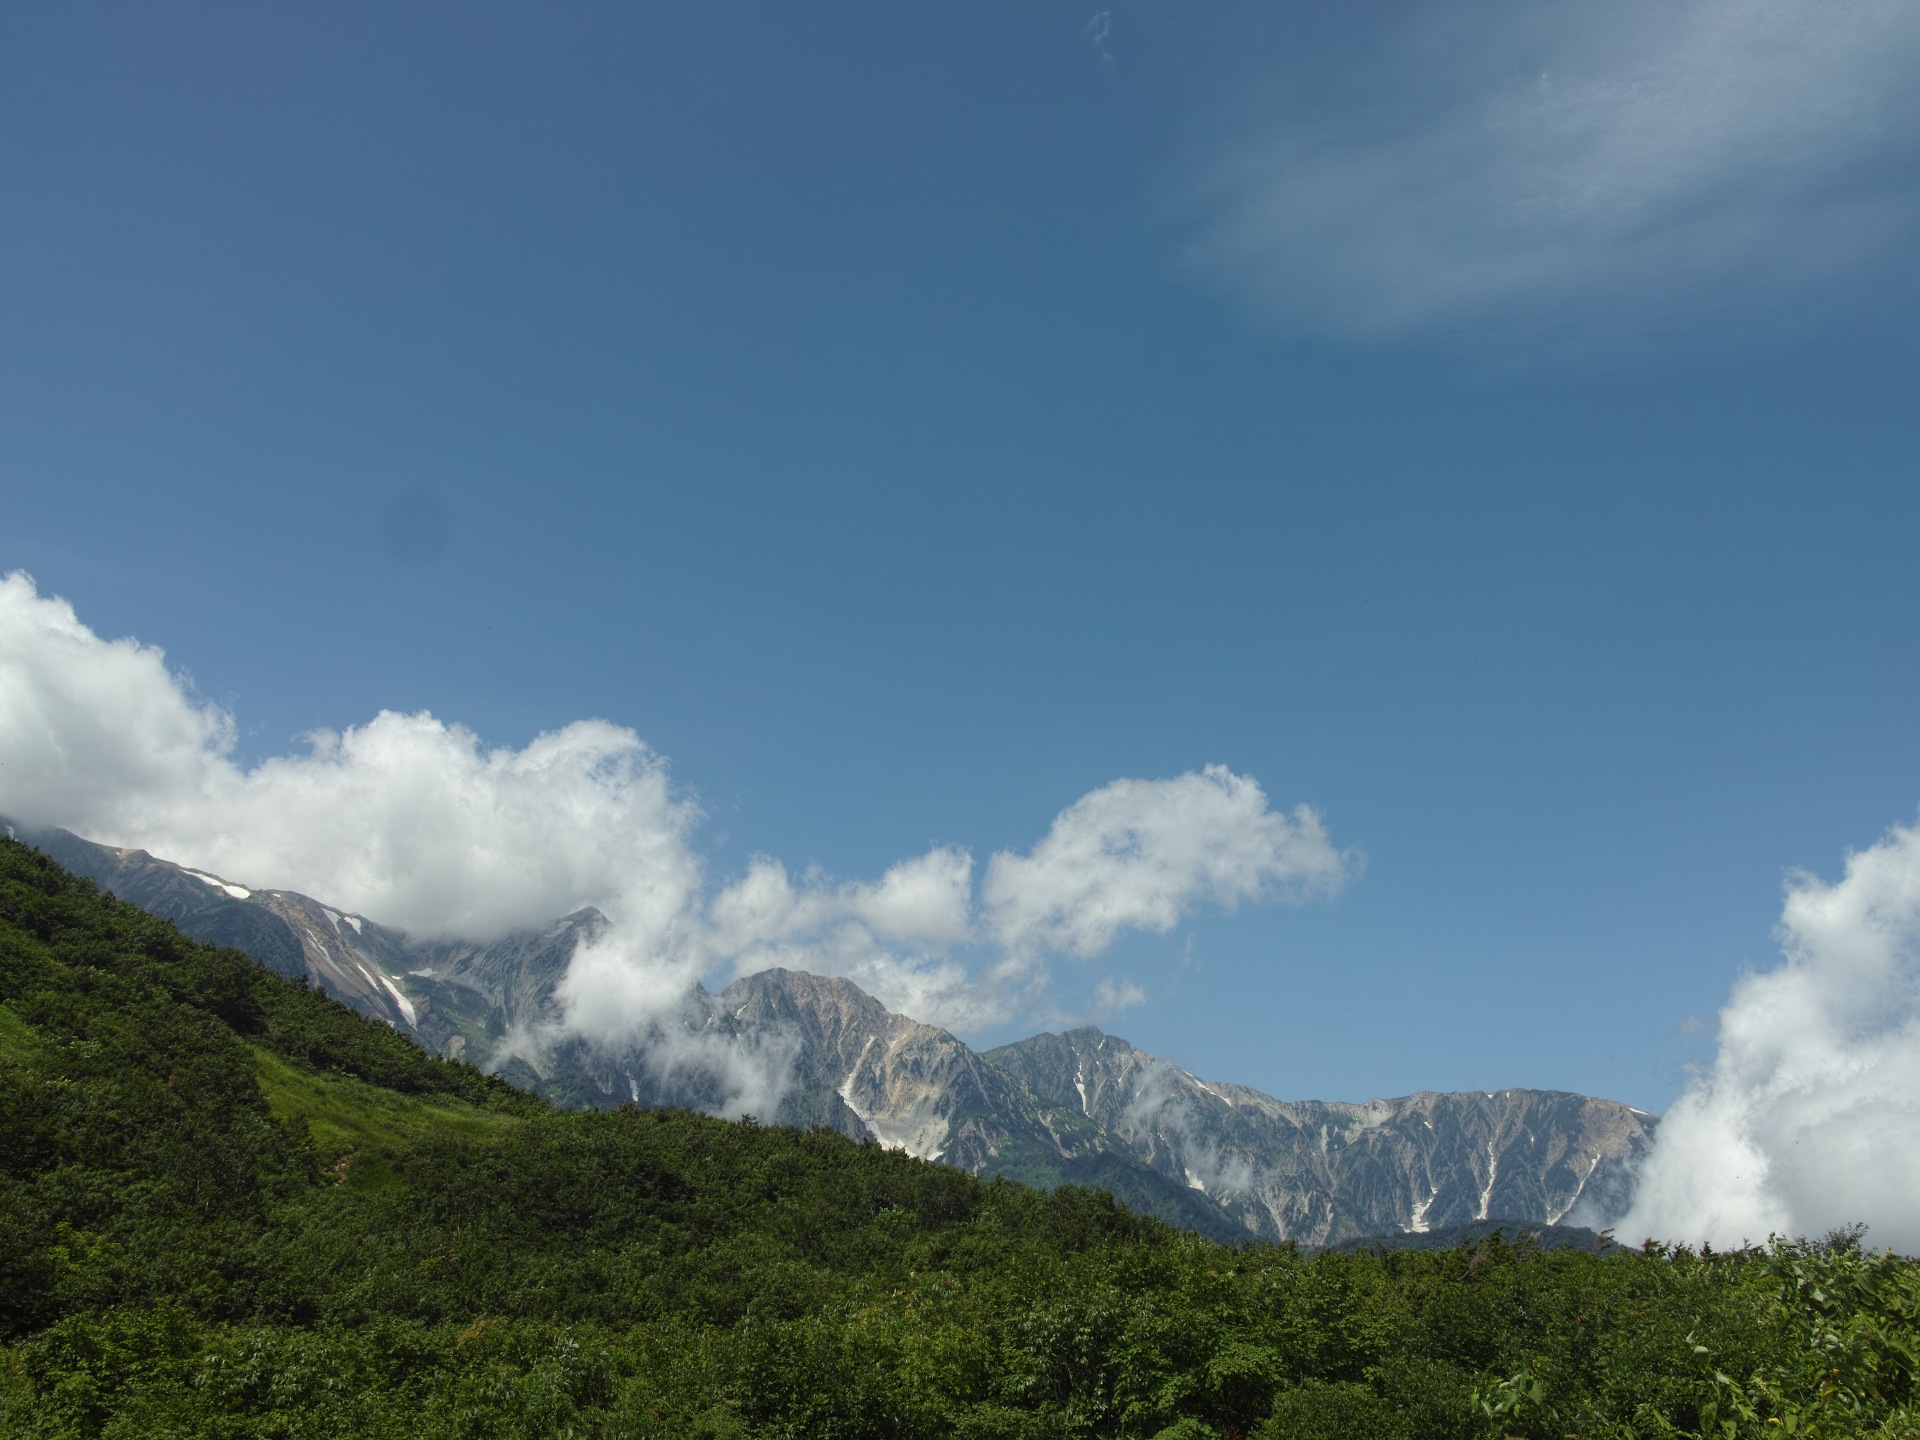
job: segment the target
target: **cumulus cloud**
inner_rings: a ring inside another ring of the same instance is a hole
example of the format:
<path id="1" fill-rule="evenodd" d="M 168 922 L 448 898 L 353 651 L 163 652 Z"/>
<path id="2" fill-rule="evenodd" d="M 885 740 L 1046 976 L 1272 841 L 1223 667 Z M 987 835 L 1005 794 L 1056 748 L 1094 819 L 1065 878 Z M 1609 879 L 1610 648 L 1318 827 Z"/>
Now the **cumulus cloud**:
<path id="1" fill-rule="evenodd" d="M 130 639 L 104 643 L 80 622 L 66 601 L 40 597 L 31 578 L 18 572 L 0 578 L 0 779 L 9 807 L 29 822 L 50 822 L 58 815 L 68 823 L 99 828 L 125 819 L 136 825 L 167 810 L 173 800 L 211 789 L 234 742 L 234 723 L 215 707 L 200 702 L 166 669 L 163 652 Z"/>
<path id="2" fill-rule="evenodd" d="M 975 1030 L 1007 1019 L 1022 996 L 990 975 L 978 976 L 954 955 L 975 948 L 973 859 L 964 849 L 940 847 L 895 865 L 876 882 L 836 883 L 815 871 L 795 880 L 778 860 L 756 857 L 744 877 L 720 890 L 709 905 L 703 943 L 715 964 L 726 964 L 737 977 L 777 966 L 848 977 L 897 1013 L 956 1030 Z"/>
<path id="3" fill-rule="evenodd" d="M 1774 313 L 1804 293 L 1833 301 L 1833 281 L 1903 256 L 1920 228 L 1920 86 L 1920 9 L 1903 0 L 1645 0 L 1601 7 L 1542 7 L 1515 0 L 1486 0 L 1470 21 L 1452 8 L 1404 34 L 1360 79 L 1365 92 L 1330 110 L 1271 106 L 1206 164 L 1197 195 L 1206 217 L 1195 255 L 1292 322 L 1341 334 L 1374 336 L 1486 327 L 1642 328 L 1685 307 Z"/>
<path id="4" fill-rule="evenodd" d="M 515 750 L 485 748 L 474 733 L 426 714 L 383 712 L 363 726 L 309 736 L 307 752 L 244 768 L 232 759 L 235 729 L 231 716 L 197 699 L 166 667 L 163 651 L 130 639 L 101 641 L 63 600 L 39 596 L 30 577 L 16 573 L 0 579 L 0 806 L 28 823 L 58 824 L 103 842 L 136 846 L 256 885 L 301 890 L 417 934 L 484 939 L 594 903 L 652 936 L 663 933 L 699 890 L 699 868 L 685 840 L 698 812 L 671 792 L 665 767 L 630 730 L 598 721 L 576 722 Z"/>
<path id="5" fill-rule="evenodd" d="M 307 736 L 304 751 L 246 766 L 236 761 L 233 717 L 195 695 L 155 646 L 97 637 L 66 604 L 18 573 L 0 579 L 0 810 L 28 824 L 60 825 L 104 843 L 133 846 L 255 886 L 296 890 L 421 936 L 486 940 L 592 905 L 612 922 L 580 944 L 556 993 L 556 1027 L 514 1040 L 530 1049 L 575 1036 L 608 1053 L 641 1047 L 645 1064 L 710 1074 L 717 1108 L 777 1102 L 785 1060 L 768 1047 L 687 1036 L 685 1004 L 703 979 L 779 966 L 850 977 L 899 1013 L 966 1032 L 1045 1009 L 1048 956 L 1096 957 L 1127 929 L 1164 933 L 1194 909 L 1332 893 L 1353 868 L 1309 808 L 1276 813 L 1255 781 L 1217 766 L 1169 780 L 1120 780 L 1069 805 L 1030 853 L 995 853 L 980 884 L 969 851 L 945 845 L 894 865 L 876 880 L 844 882 L 759 857 L 733 882 L 712 888 L 694 844 L 699 808 L 672 785 L 665 762 L 627 728 L 588 719 L 539 736 L 522 748 L 488 748 L 471 731 L 427 714 L 381 713 L 362 726 Z M 1094 989 L 1093 1011 L 1106 1017 L 1142 1000 L 1140 987 L 1106 980 Z"/>
<path id="6" fill-rule="evenodd" d="M 840 946 L 855 954 L 891 943 L 923 948 L 947 949 L 971 939 L 972 858 L 965 850 L 943 847 L 894 866 L 877 882 L 834 885 L 816 873 L 797 886 L 779 861 L 763 857 L 753 860 L 746 876 L 717 895 L 711 906 L 710 940 L 720 950 L 745 958 L 757 970 L 759 958 L 773 964 L 785 946 L 795 944 Z"/>
<path id="7" fill-rule="evenodd" d="M 1920 829 L 1896 828 L 1877 844 L 1848 858 L 1843 878 L 1831 885 L 1804 874 L 1791 881 L 1780 928 L 1785 960 L 1778 968 L 1740 980 L 1721 1014 L 1717 1059 L 1664 1118 L 1641 1174 L 1633 1206 L 1618 1228 L 1622 1235 L 1730 1245 L 1775 1234 L 1818 1235 L 1854 1221 L 1867 1221 L 1878 1244 L 1920 1253 Z"/>
<path id="8" fill-rule="evenodd" d="M 1050 951 L 1085 957 L 1100 954 L 1127 928 L 1166 934 L 1193 906 L 1205 904 L 1228 910 L 1255 899 L 1306 900 L 1338 892 L 1357 860 L 1335 850 L 1316 811 L 1301 805 L 1289 815 L 1271 810 L 1258 782 L 1215 764 L 1200 772 L 1163 780 L 1120 779 L 1081 798 L 1057 816 L 1047 836 L 1026 855 L 1002 852 L 992 856 L 982 892 L 987 922 L 1000 944 L 1013 954 Z"/>
<path id="9" fill-rule="evenodd" d="M 876 883 L 835 884 L 816 874 L 795 881 L 778 861 L 762 858 L 711 902 L 706 942 L 741 975 L 778 965 L 844 974 L 900 1013 L 962 1031 L 982 1028 L 1036 1007 L 1048 987 L 1047 957 L 1058 954 L 1087 959 L 1103 954 L 1125 930 L 1165 933 L 1198 907 L 1232 909 L 1243 902 L 1272 899 L 1299 901 L 1337 893 L 1359 862 L 1334 848 L 1317 813 L 1302 805 L 1289 814 L 1273 811 L 1257 782 L 1215 766 L 1166 780 L 1120 779 L 1079 799 L 1056 817 L 1046 837 L 1028 853 L 993 854 L 975 900 L 972 856 L 946 846 L 895 866 Z M 1107 1019 L 1146 998 L 1138 985 L 1104 980 L 1095 985 L 1089 1018 Z M 978 972 L 956 958 L 971 954 L 984 958 Z"/>

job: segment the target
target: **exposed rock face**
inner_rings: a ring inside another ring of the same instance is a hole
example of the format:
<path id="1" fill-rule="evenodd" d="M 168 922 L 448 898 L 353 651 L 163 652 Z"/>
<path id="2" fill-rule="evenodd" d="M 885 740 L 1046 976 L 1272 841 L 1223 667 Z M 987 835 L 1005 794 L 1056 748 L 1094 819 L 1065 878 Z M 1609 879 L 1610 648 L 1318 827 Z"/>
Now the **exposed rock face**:
<path id="1" fill-rule="evenodd" d="M 414 1001 L 415 1014 L 402 1023 L 428 1049 L 504 1071 L 509 1062 L 526 1072 L 507 1075 L 527 1088 L 537 1088 L 539 1047 L 525 1041 L 553 1016 L 553 991 L 564 976 L 576 945 L 603 933 L 608 921 L 589 906 L 540 929 L 516 932 L 485 946 L 456 942 L 399 942 L 391 962 L 401 989 Z"/>
<path id="2" fill-rule="evenodd" d="M 1650 1141 L 1655 1118 L 1615 1102 L 1561 1092 L 1525 1090 L 1418 1095 L 1362 1103 L 1283 1102 L 1246 1087 L 1204 1080 L 1090 1027 L 1060 1035 L 1041 1035 L 988 1053 L 986 1059 L 1020 1077 L 1045 1106 L 1077 1109 L 1140 1162 L 1205 1194 L 1250 1235 L 1320 1245 L 1358 1235 L 1425 1231 L 1494 1217 L 1552 1223 L 1571 1218 L 1611 1220 L 1630 1185 L 1633 1162 Z"/>
<path id="3" fill-rule="evenodd" d="M 788 1123 L 824 1123 L 854 1134 L 870 1134 L 883 1144 L 931 1161 L 945 1158 L 968 1114 L 1004 1107 L 1010 1099 L 1005 1079 L 981 1063 L 980 1057 L 949 1033 L 890 1012 L 849 981 L 777 969 L 740 980 L 722 992 L 718 1003 L 731 1022 L 744 1031 L 786 1031 L 798 1036 L 793 1088 L 781 1105 L 780 1119 Z"/>
<path id="4" fill-rule="evenodd" d="M 101 846 L 61 830 L 22 827 L 0 820 L 0 826 L 114 894 L 172 922 L 193 938 L 242 950 L 271 970 L 307 980 L 360 1012 L 412 1035 L 434 1053 L 460 1053 L 481 1064 L 502 1038 L 543 1018 L 577 941 L 598 932 L 607 923 L 597 910 L 585 909 L 539 931 L 517 933 L 488 946 L 411 941 L 401 933 L 291 891 L 255 889 L 155 857 L 145 851 Z"/>
<path id="5" fill-rule="evenodd" d="M 1656 1118 L 1612 1101 L 1553 1091 L 1430 1093 L 1362 1103 L 1286 1102 L 1238 1085 L 1207 1081 L 1089 1026 L 977 1053 L 949 1032 L 893 1013 L 849 981 L 778 969 L 743 978 L 716 996 L 700 989 L 623 1054 L 597 1052 L 559 1027 L 555 992 L 576 946 L 608 923 L 592 908 L 487 945 L 419 941 L 290 891 L 256 890 L 135 851 L 105 848 L 58 830 L 17 832 L 61 863 L 203 940 L 235 947 L 411 1035 L 427 1049 L 494 1070 L 562 1105 L 598 1108 L 628 1103 L 719 1109 L 751 1094 L 753 1111 L 782 1124 L 826 1126 L 959 1168 L 1045 1186 L 1072 1183 L 1105 1186 L 1128 1205 L 1219 1238 L 1290 1240 L 1314 1247 L 1372 1234 L 1419 1234 L 1490 1219 L 1603 1226 L 1625 1211 L 1637 1159 L 1650 1143 Z"/>

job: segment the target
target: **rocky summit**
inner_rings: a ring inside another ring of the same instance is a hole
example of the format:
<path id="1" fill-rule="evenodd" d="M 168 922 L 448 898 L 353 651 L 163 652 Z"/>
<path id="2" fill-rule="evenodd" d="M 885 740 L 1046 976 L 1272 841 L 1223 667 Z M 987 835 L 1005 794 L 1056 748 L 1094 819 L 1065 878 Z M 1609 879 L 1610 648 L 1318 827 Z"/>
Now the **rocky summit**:
<path id="1" fill-rule="evenodd" d="M 258 889 L 135 851 L 97 845 L 64 831 L 5 827 L 67 867 L 201 939 L 236 948 L 283 975 L 301 976 L 360 1012 L 394 1026 L 434 1053 L 464 1059 L 567 1107 L 633 1104 L 745 1109 L 780 1124 L 828 1127 L 973 1173 L 1044 1186 L 1102 1186 L 1131 1207 L 1217 1238 L 1284 1240 L 1318 1248 L 1364 1236 L 1425 1233 L 1494 1220 L 1603 1228 L 1625 1211 L 1638 1159 L 1651 1142 L 1657 1117 L 1612 1101 L 1552 1090 L 1432 1093 L 1358 1103 L 1280 1100 L 1244 1086 L 1204 1079 L 1090 1026 L 977 1052 L 948 1031 L 896 1014 L 848 980 L 775 969 L 741 979 L 716 995 L 696 988 L 678 1011 L 618 1054 L 595 1048 L 563 1030 L 553 994 L 577 945 L 608 923 L 590 908 L 486 945 L 420 941 L 296 892 Z"/>

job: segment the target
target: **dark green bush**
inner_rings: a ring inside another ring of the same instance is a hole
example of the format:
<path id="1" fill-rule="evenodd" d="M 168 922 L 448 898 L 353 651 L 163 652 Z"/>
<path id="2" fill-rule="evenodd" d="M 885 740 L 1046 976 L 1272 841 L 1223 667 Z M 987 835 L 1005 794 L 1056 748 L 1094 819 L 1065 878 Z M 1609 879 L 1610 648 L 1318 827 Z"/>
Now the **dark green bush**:
<path id="1" fill-rule="evenodd" d="M 1907 1435 L 1920 1352 L 1920 1269 L 1842 1237 L 1735 1254 L 1542 1252 L 1493 1239 L 1462 1250 L 1304 1255 L 1289 1247 L 1223 1247 L 1133 1215 L 1102 1192 L 989 1183 L 844 1138 L 664 1112 L 561 1113 L 462 1066 L 428 1058 L 401 1037 L 230 952 L 199 945 L 7 841 L 0 857 L 0 1435 L 52 1437 L 881 1437 L 1406 1440 Z M 266 1073 L 328 1079 L 332 1106 L 367 1106 L 353 1149 L 322 1148 L 261 1089 Z"/>

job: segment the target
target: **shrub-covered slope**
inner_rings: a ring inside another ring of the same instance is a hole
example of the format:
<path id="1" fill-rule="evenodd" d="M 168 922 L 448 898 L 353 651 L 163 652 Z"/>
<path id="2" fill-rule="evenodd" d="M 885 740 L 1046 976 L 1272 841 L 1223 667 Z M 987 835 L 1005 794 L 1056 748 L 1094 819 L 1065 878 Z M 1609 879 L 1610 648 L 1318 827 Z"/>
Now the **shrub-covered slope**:
<path id="1" fill-rule="evenodd" d="M 1308 1248 L 1400 1231 L 1416 1234 L 1484 1221 L 1603 1224 L 1627 1210 L 1635 1166 L 1653 1137 L 1656 1118 L 1601 1097 L 1518 1089 L 1416 1095 L 1351 1103 L 1282 1100 L 1243 1086 L 1204 1079 L 1090 1026 L 977 1052 L 948 1031 L 893 1012 L 848 980 L 774 968 L 738 979 L 717 996 L 695 988 L 676 1021 L 700 1036 L 790 1052 L 784 1092 L 770 1121 L 805 1128 L 819 1124 L 974 1173 L 1049 1188 L 1065 1183 L 1106 1188 L 1131 1209 L 1219 1239 L 1295 1240 Z M 565 1108 L 615 1108 L 628 1102 L 714 1111 L 731 1108 L 713 1070 L 656 1065 L 652 1039 L 611 1050 L 570 1037 L 555 995 L 577 945 L 606 924 L 592 908 L 483 944 L 415 939 L 295 891 L 253 888 L 135 850 L 103 846 L 55 828 L 22 827 L 0 815 L 0 828 L 202 941 L 235 948 L 409 1034 L 428 1052 L 470 1060 Z"/>
<path id="2" fill-rule="evenodd" d="M 1303 1255 L 1289 1247 L 1226 1248 L 1130 1214 L 1099 1192 L 994 1184 L 830 1133 L 736 1125 L 677 1111 L 557 1112 L 229 952 L 199 945 L 20 846 L 0 844 L 0 1434 L 11 1436 L 407 1436 L 1235 1437 L 1408 1440 L 1419 1437 L 1913 1434 L 1904 1417 L 1915 1346 L 1915 1268 L 1842 1245 L 1713 1256 L 1514 1249 L 1493 1238 L 1447 1252 Z"/>

